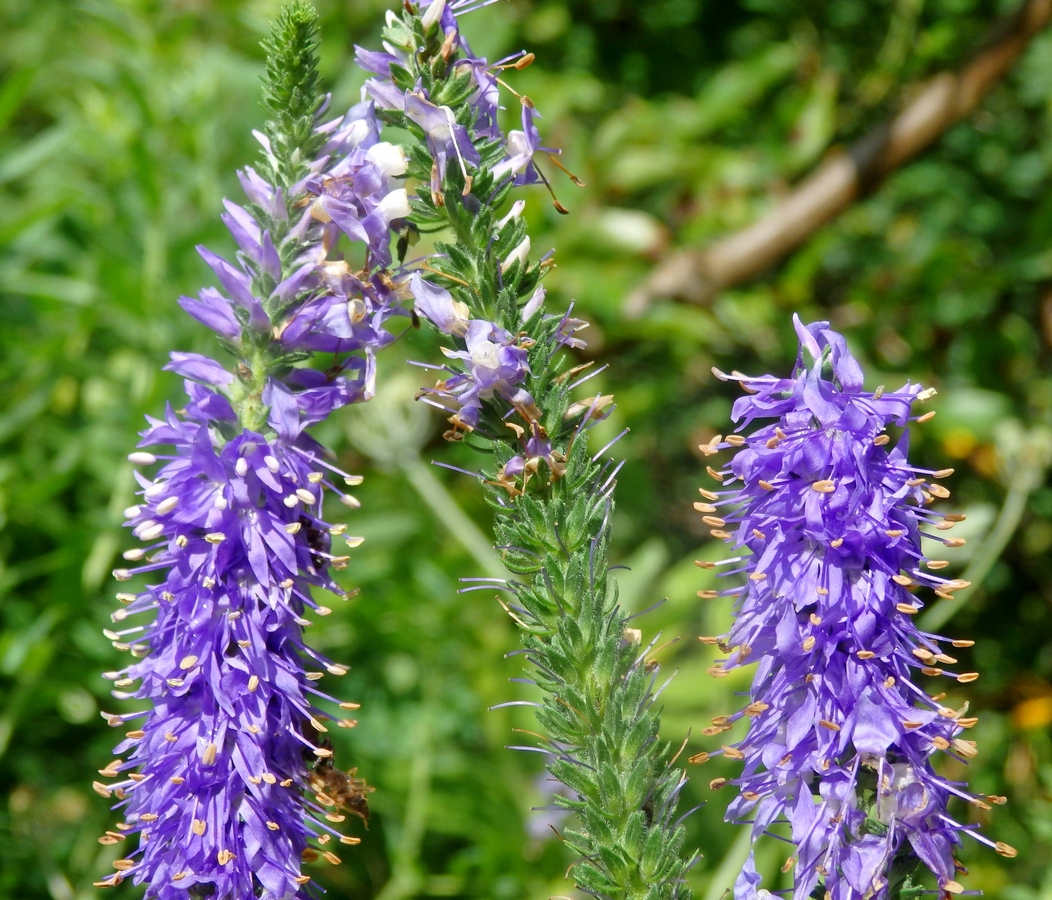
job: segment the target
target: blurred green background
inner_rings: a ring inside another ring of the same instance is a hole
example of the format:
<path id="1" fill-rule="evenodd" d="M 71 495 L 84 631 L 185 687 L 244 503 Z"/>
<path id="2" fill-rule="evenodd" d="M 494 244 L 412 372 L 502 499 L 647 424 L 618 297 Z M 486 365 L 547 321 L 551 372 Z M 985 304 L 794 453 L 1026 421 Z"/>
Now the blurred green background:
<path id="1" fill-rule="evenodd" d="M 464 30 L 491 59 L 525 46 L 539 62 L 512 78 L 542 110 L 545 136 L 588 187 L 555 180 L 570 217 L 557 217 L 543 191 L 529 194 L 534 248 L 558 248 L 548 297 L 591 320 L 589 357 L 610 365 L 597 382 L 619 400 L 607 434 L 628 426 L 615 529 L 623 602 L 634 611 L 668 597 L 667 604 L 633 624 L 681 640 L 658 655 L 679 676 L 665 695 L 664 737 L 695 753 L 717 742 L 700 734 L 712 716 L 732 711 L 743 681 L 705 676 L 711 657 L 694 639 L 726 624 L 729 602 L 698 602 L 703 575 L 692 560 L 720 554 L 690 507 L 705 468 L 694 447 L 726 426 L 736 388 L 715 381 L 709 368 L 788 372 L 796 349 L 789 316 L 832 319 L 867 367 L 871 387 L 913 379 L 938 388 L 936 419 L 918 429 L 914 446 L 920 464 L 955 467 L 953 508 L 969 513 L 950 573 L 987 568 L 988 575 L 943 632 L 979 640 L 960 662 L 983 677 L 950 697 L 978 711 L 979 758 L 957 776 L 1010 801 L 992 813 L 957 810 L 1021 852 L 1011 861 L 969 842 L 960 855 L 972 872 L 965 885 L 1006 900 L 1052 899 L 1052 487 L 1046 483 L 1052 408 L 1052 31 L 1038 37 L 977 112 L 772 271 L 697 308 L 659 300 L 636 322 L 620 315 L 624 298 L 669 247 L 702 243 L 755 221 L 832 147 L 858 137 L 901 105 L 915 81 L 961 62 L 1012 0 L 508 0 L 464 19 Z M 240 197 L 234 170 L 253 159 L 261 40 L 278 5 L 270 0 L 1 0 L 0 58 L 0 899 L 87 899 L 117 851 L 96 842 L 113 817 L 89 786 L 116 740 L 97 713 L 118 708 L 98 673 L 116 667 L 117 655 L 101 634 L 113 603 L 109 572 L 127 542 L 120 520 L 134 490 L 126 458 L 145 415 L 180 397 L 178 379 L 158 372 L 170 349 L 209 351 L 209 338 L 174 302 L 210 279 L 193 245 L 233 252 L 218 219 L 222 196 Z M 363 704 L 358 728 L 343 737 L 337 756 L 375 785 L 373 825 L 340 868 L 319 864 L 316 877 L 338 898 L 476 897 L 511 900 L 572 893 L 563 875 L 568 859 L 545 819 L 528 812 L 549 789 L 533 755 L 503 750 L 532 719 L 522 710 L 485 711 L 528 690 L 506 680 L 521 674 L 516 630 L 486 591 L 457 595 L 457 579 L 492 568 L 486 510 L 472 481 L 427 464 L 435 459 L 476 467 L 481 462 L 441 442 L 441 423 L 410 401 L 421 375 L 403 361 L 436 357 L 429 335 L 414 331 L 383 360 L 380 403 L 341 413 L 320 432 L 349 468 L 367 476 L 351 529 L 368 537 L 344 575 L 362 593 L 314 628 L 315 644 L 354 667 L 336 691 Z M 708 780 L 734 771 L 718 762 L 693 771 L 683 808 L 707 802 L 690 820 L 691 842 L 705 854 L 691 876 L 699 897 L 718 900 L 733 879 L 743 848 L 738 829 L 720 823 L 727 795 L 709 791 Z M 385 4 L 376 0 L 317 0 L 323 19 L 323 68 L 338 107 L 354 100 L 363 77 L 350 66 L 354 43 L 376 46 Z M 777 880 L 785 849 L 763 849 L 759 865 Z"/>

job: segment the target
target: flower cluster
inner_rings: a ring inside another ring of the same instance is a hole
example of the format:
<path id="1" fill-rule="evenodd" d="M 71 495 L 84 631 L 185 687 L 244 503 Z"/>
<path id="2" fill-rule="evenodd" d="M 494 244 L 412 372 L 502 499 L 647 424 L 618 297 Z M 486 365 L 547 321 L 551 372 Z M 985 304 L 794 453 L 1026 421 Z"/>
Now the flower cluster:
<path id="1" fill-rule="evenodd" d="M 328 571 L 346 566 L 349 557 L 333 550 L 332 541 L 345 530 L 321 519 L 322 493 L 333 490 L 352 508 L 358 502 L 333 483 L 333 475 L 352 485 L 359 480 L 336 470 L 288 440 L 274 416 L 275 438 L 244 431 L 217 449 L 206 425 L 170 414 L 144 432 L 143 446 L 168 445 L 175 450 L 152 479 L 141 477 L 142 501 L 127 511 L 131 528 L 147 547 L 126 555 L 146 557 L 143 566 L 115 571 L 118 580 L 167 569 L 164 581 L 137 594 L 120 594 L 116 622 L 152 612 L 153 622 L 108 633 L 108 637 L 140 660 L 108 676 L 121 688 L 140 681 L 139 690 L 118 695 L 152 700 L 153 706 L 115 751 L 129 758 L 111 762 L 103 774 L 119 781 L 95 786 L 105 797 L 115 793 L 126 812 L 114 839 L 140 833 L 140 849 L 118 861 L 118 876 L 149 884 L 148 897 L 181 898 L 197 884 L 217 897 L 290 897 L 309 879 L 299 871 L 308 838 L 356 843 L 358 839 L 342 837 L 330 823 L 342 818 L 312 802 L 305 812 L 303 795 L 311 786 L 306 764 L 331 758 L 327 723 L 351 728 L 355 723 L 317 708 L 319 699 L 353 710 L 313 685 L 325 672 L 340 676 L 348 670 L 310 649 L 302 639 L 308 610 L 323 616 L 331 611 L 312 600 L 311 585 L 344 595 Z M 158 458 L 142 450 L 132 460 L 151 466 Z M 319 671 L 304 671 L 304 659 L 311 659 Z M 111 717 L 117 727 L 133 716 Z M 361 539 L 346 537 L 351 547 Z"/>
<path id="2" fill-rule="evenodd" d="M 198 249 L 226 292 L 206 287 L 197 298 L 179 298 L 184 309 L 227 341 L 242 357 L 264 347 L 275 370 L 280 356 L 305 351 L 330 352 L 342 357 L 326 374 L 306 367 L 292 367 L 280 378 L 268 375 L 267 388 L 292 397 L 302 426 L 320 421 L 338 407 L 373 396 L 374 354 L 394 338 L 384 326 L 392 316 L 404 314 L 398 284 L 387 274 L 392 230 L 410 213 L 405 189 L 392 184 L 406 172 L 407 162 L 400 147 L 381 141 L 372 103 L 363 101 L 341 117 L 318 126 L 317 133 L 326 138 L 319 157 L 308 166 L 309 174 L 286 190 L 268 183 L 250 166 L 238 174 L 256 215 L 227 200 L 224 220 L 240 249 L 236 265 L 202 247 Z M 257 386 L 251 364 L 237 380 L 215 363 L 211 364 L 219 380 L 200 378 L 201 370 L 183 373 L 227 393 L 235 402 Z M 334 250 L 341 234 L 366 248 L 365 265 L 356 271 Z M 267 157 L 273 157 L 270 140 L 257 133 Z M 284 239 L 275 247 L 272 231 L 283 230 Z M 289 213 L 299 211 L 294 222 Z"/>
<path id="3" fill-rule="evenodd" d="M 168 369 L 186 378 L 187 405 L 150 423 L 132 463 L 161 467 L 150 477 L 139 475 L 140 501 L 126 511 L 128 528 L 145 544 L 123 555 L 139 565 L 114 571 L 117 581 L 158 579 L 135 592 L 121 593 L 110 639 L 136 661 L 112 674 L 118 698 L 149 701 L 150 707 L 137 713 L 106 714 L 112 726 L 142 719 L 119 746 L 102 775 L 118 781 L 94 785 L 102 796 L 115 797 L 125 819 L 100 840 L 111 845 L 138 835 L 138 847 L 114 863 L 117 872 L 97 884 L 106 888 L 129 878 L 158 900 L 192 897 L 284 899 L 308 895 L 302 860 L 340 861 L 326 846 L 333 838 L 354 845 L 332 828 L 351 814 L 368 817 L 365 783 L 334 768 L 328 726 L 353 727 L 355 722 L 318 706 L 322 702 L 356 709 L 317 689 L 318 678 L 348 670 L 312 650 L 302 639 L 309 615 L 331 612 L 311 598 L 312 587 L 346 596 L 331 575 L 350 559 L 332 544 L 339 538 L 352 548 L 362 542 L 322 517 L 323 494 L 334 492 L 349 509 L 360 505 L 344 488 L 361 480 L 324 462 L 325 451 L 303 430 L 340 407 L 372 396 L 375 353 L 394 339 L 385 325 L 402 310 L 403 287 L 391 271 L 390 240 L 410 211 L 405 189 L 397 185 L 408 164 L 400 148 L 379 140 L 380 125 L 370 100 L 326 123 L 324 101 L 306 96 L 315 80 L 314 12 L 303 4 L 284 11 L 267 65 L 278 119 L 259 135 L 264 163 L 239 173 L 249 206 L 227 202 L 224 220 L 239 250 L 233 262 L 199 248 L 221 285 L 179 300 L 185 310 L 213 330 L 237 360 L 232 370 L 200 354 L 173 353 Z M 359 248 L 365 260 L 354 267 L 336 251 L 342 235 Z M 313 350 L 335 354 L 327 370 L 301 365 Z M 124 626 L 125 619 L 152 614 L 149 624 Z"/>
<path id="4" fill-rule="evenodd" d="M 964 542 L 942 536 L 964 516 L 934 512 L 929 503 L 950 493 L 935 481 L 951 472 L 916 469 L 907 462 L 908 421 L 925 421 L 935 413 L 913 416 L 911 404 L 932 394 L 911 383 L 894 392 L 863 390 L 863 376 L 841 336 L 820 322 L 805 327 L 795 318 L 801 349 L 793 378 L 718 376 L 739 381 L 749 395 L 736 401 L 732 416 L 742 429 L 758 419 L 775 419 L 746 437 L 737 434 L 702 445 L 704 454 L 737 447 L 733 460 L 721 471 L 708 470 L 724 486 L 695 504 L 714 534 L 740 550 L 721 564 L 748 577 L 744 588 L 700 592 L 702 596 L 737 595 L 736 620 L 728 635 L 701 640 L 718 645 L 729 657 L 709 671 L 718 678 L 741 666 L 758 663 L 748 703 L 741 711 L 715 719 L 707 734 L 719 734 L 744 717 L 750 723 L 745 739 L 716 751 L 745 762 L 727 818 L 751 821 L 756 838 L 780 821 L 789 821 L 794 852 L 786 866 L 795 866 L 793 900 L 806 899 L 820 882 L 832 900 L 878 899 L 919 860 L 935 874 L 943 894 L 960 892 L 953 851 L 964 832 L 1012 857 L 1013 848 L 990 841 L 949 815 L 947 805 L 954 796 L 985 810 L 1004 798 L 980 798 L 935 771 L 931 758 L 939 750 L 963 761 L 976 755 L 975 743 L 960 737 L 977 719 L 939 702 L 920 686 L 919 677 L 947 676 L 966 683 L 978 677 L 975 673 L 953 675 L 942 668 L 957 661 L 941 646 L 967 647 L 974 643 L 919 632 L 912 619 L 923 606 L 913 592 L 923 586 L 946 598 L 967 583 L 937 574 L 948 562 L 929 558 L 921 548 L 921 537 L 952 547 Z M 734 888 L 738 900 L 756 897 L 760 879 L 750 857 Z M 895 441 L 888 427 L 904 429 Z"/>

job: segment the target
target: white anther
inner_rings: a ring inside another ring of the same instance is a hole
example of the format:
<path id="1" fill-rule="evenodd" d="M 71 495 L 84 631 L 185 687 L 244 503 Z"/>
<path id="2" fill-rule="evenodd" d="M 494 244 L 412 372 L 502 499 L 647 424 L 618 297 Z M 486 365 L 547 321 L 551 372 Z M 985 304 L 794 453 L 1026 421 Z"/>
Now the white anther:
<path id="1" fill-rule="evenodd" d="M 152 465 L 157 461 L 156 457 L 150 453 L 142 451 L 135 451 L 137 452 L 130 453 L 127 458 L 133 465 Z"/>
<path id="2" fill-rule="evenodd" d="M 270 455 L 264 456 L 264 462 L 266 466 L 271 472 L 276 473 L 279 469 L 279 463 L 277 459 Z"/>
<path id="3" fill-rule="evenodd" d="M 239 457 L 235 464 L 235 470 L 238 476 L 243 477 L 248 473 L 248 462 L 243 457 Z"/>
<path id="4" fill-rule="evenodd" d="M 179 499 L 177 496 L 170 496 L 158 503 L 155 509 L 155 513 L 163 515 L 169 513 L 178 505 Z"/>

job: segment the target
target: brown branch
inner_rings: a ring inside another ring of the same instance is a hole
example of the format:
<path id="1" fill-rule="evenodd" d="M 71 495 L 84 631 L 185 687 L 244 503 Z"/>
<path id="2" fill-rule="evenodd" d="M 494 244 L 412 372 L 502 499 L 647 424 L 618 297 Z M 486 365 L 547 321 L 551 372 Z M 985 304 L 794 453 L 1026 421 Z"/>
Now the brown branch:
<path id="1" fill-rule="evenodd" d="M 1029 42 L 1052 19 L 1052 0 L 1027 0 L 1015 14 L 1003 20 L 967 65 L 958 72 L 943 72 L 907 92 L 913 97 L 895 118 L 869 133 L 848 150 L 834 149 L 811 175 L 761 220 L 702 249 L 678 249 L 662 260 L 648 278 L 630 294 L 625 303 L 625 315 L 636 318 L 652 300 L 660 297 L 680 299 L 701 305 L 723 290 L 754 278 L 779 261 L 894 171 L 932 145 L 949 127 L 972 112 L 989 89 L 1008 72 Z"/>

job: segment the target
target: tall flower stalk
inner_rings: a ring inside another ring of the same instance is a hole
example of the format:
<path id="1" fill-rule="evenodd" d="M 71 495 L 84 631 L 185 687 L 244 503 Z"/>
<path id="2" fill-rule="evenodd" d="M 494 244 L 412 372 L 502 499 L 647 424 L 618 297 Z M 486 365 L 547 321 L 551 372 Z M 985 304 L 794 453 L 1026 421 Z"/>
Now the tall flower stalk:
<path id="1" fill-rule="evenodd" d="M 139 713 L 106 714 L 114 728 L 135 721 L 94 788 L 122 811 L 123 821 L 99 840 L 105 844 L 134 844 L 99 887 L 113 886 L 125 879 L 147 885 L 146 898 L 237 900 L 308 896 L 301 861 L 322 856 L 333 864 L 340 860 L 326 844 L 359 842 L 334 828 L 349 812 L 367 817 L 364 783 L 334 767 L 328 730 L 357 724 L 339 711 L 358 707 L 319 690 L 319 679 L 348 671 L 307 646 L 303 629 L 331 611 L 312 597 L 312 588 L 346 596 L 331 574 L 349 561 L 339 543 L 360 543 L 323 517 L 324 494 L 334 494 L 350 509 L 360 505 L 345 489 L 362 480 L 335 468 L 304 429 L 346 404 L 368 399 L 373 391 L 374 353 L 393 339 L 384 324 L 400 310 L 397 287 L 388 273 L 392 231 L 409 212 L 405 190 L 395 182 L 407 169 L 401 150 L 380 140 L 371 102 L 329 121 L 324 118 L 328 101 L 318 89 L 315 12 L 303 3 L 285 8 L 268 43 L 264 106 L 271 117 L 258 137 L 263 152 L 260 166 L 239 171 L 248 206 L 226 202 L 225 222 L 240 250 L 232 263 L 200 247 L 221 286 L 179 301 L 186 311 L 216 332 L 233 366 L 193 353 L 173 353 L 168 369 L 186 378 L 187 403 L 150 422 L 130 460 L 141 468 L 139 500 L 126 511 L 128 528 L 144 545 L 123 554 L 136 565 L 114 571 L 116 580 L 147 582 L 136 591 L 119 593 L 111 640 L 135 661 L 112 674 L 117 697 L 148 702 Z M 354 269 L 335 251 L 341 235 L 364 247 L 364 266 Z M 305 366 L 314 351 L 326 352 L 326 369 Z"/>
<path id="2" fill-rule="evenodd" d="M 977 723 L 965 702 L 957 708 L 943 704 L 946 692 L 930 696 L 920 682 L 928 677 L 971 683 L 978 673 L 953 674 L 944 668 L 958 661 L 946 651 L 975 643 L 919 632 L 913 619 L 923 606 L 918 589 L 933 589 L 937 598 L 949 598 L 968 583 L 938 574 L 949 563 L 926 555 L 921 537 L 951 548 L 965 543 L 946 534 L 964 515 L 935 512 L 932 502 L 950 495 L 937 481 L 953 472 L 919 469 L 908 462 L 909 421 L 926 422 L 935 412 L 914 414 L 912 406 L 934 392 L 909 383 L 896 391 L 863 391 L 863 375 L 842 337 L 822 322 L 805 327 L 794 317 L 801 348 L 792 378 L 716 374 L 740 382 L 748 395 L 736 401 L 732 416 L 741 431 L 757 420 L 774 420 L 749 434 L 717 438 L 700 448 L 707 454 L 736 448 L 733 460 L 712 475 L 721 486 L 695 505 L 714 534 L 734 546 L 726 574 L 745 575 L 745 587 L 701 592 L 702 597 L 736 596 L 736 620 L 727 635 L 701 639 L 729 655 L 709 672 L 720 678 L 737 668 L 757 663 L 747 706 L 713 720 L 710 735 L 731 729 L 742 718 L 749 720 L 746 737 L 711 754 L 745 760 L 727 819 L 751 822 L 754 840 L 784 822 L 793 847 L 782 872 L 794 871 L 793 898 L 824 897 L 831 900 L 917 896 L 923 867 L 934 873 L 942 897 L 960 893 L 963 868 L 953 855 L 965 834 L 1012 858 L 1015 849 L 985 837 L 950 813 L 953 800 L 986 810 L 1005 798 L 976 796 L 932 766 L 937 752 L 963 762 L 977 755 L 976 745 L 962 734 Z M 766 896 L 751 854 L 734 887 L 737 900 Z"/>
<path id="3" fill-rule="evenodd" d="M 536 714 L 545 733 L 539 746 L 520 747 L 545 753 L 551 774 L 573 795 L 556 801 L 578 814 L 580 827 L 563 831 L 564 843 L 580 857 L 570 870 L 579 889 L 602 898 L 672 898 L 688 896 L 683 829 L 674 812 L 685 779 L 658 736 L 657 667 L 620 610 L 608 563 L 609 528 L 618 465 L 589 446 L 589 428 L 611 410 L 609 395 L 573 402 L 572 391 L 586 379 L 561 350 L 584 345 L 577 335 L 584 323 L 566 314 L 547 314 L 541 281 L 550 261 L 533 262 L 520 200 L 509 202 L 513 187 L 547 181 L 543 169 L 556 161 L 554 152 L 541 147 L 533 103 L 508 87 L 503 78 L 531 63 L 532 54 L 520 53 L 492 64 L 474 55 L 461 32 L 457 16 L 488 3 L 484 0 L 434 1 L 424 9 L 407 2 L 401 17 L 389 16 L 383 54 L 359 49 L 359 62 L 374 75 L 363 88 L 385 122 L 409 130 L 409 175 L 420 182 L 410 221 L 421 230 L 440 232 L 435 254 L 420 263 L 408 282 L 419 314 L 448 338 L 438 382 L 422 391 L 422 398 L 449 414 L 449 440 L 480 440 L 492 453 L 492 465 L 483 476 L 496 519 L 496 539 L 511 579 L 469 579 L 472 588 L 505 592 L 507 610 L 522 630 L 530 673 L 544 694 Z M 501 92 L 521 105 L 521 128 L 504 133 L 497 122 Z"/>

